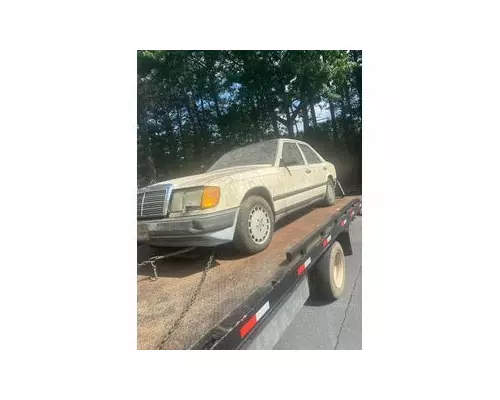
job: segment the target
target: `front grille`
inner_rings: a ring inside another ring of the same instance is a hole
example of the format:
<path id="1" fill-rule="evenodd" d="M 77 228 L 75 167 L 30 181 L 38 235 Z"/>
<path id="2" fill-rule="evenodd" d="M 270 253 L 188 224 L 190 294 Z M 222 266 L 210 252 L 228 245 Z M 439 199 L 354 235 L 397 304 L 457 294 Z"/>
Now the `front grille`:
<path id="1" fill-rule="evenodd" d="M 167 187 L 159 190 L 152 190 L 137 194 L 137 213 L 138 217 L 153 217 L 157 216 L 159 217 L 164 215 L 164 206 L 166 197 Z"/>

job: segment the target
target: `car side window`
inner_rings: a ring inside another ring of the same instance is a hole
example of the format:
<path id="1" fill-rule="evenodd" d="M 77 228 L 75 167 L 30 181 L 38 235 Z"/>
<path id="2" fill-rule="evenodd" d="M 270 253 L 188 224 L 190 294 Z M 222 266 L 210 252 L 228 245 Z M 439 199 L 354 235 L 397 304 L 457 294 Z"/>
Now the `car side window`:
<path id="1" fill-rule="evenodd" d="M 295 143 L 285 142 L 283 145 L 282 156 L 287 166 L 298 165 L 305 165 L 304 160 L 296 144 Z"/>
<path id="2" fill-rule="evenodd" d="M 299 144 L 300 147 L 306 159 L 308 164 L 315 164 L 320 163 L 322 162 L 320 158 L 306 145 L 302 144 Z"/>

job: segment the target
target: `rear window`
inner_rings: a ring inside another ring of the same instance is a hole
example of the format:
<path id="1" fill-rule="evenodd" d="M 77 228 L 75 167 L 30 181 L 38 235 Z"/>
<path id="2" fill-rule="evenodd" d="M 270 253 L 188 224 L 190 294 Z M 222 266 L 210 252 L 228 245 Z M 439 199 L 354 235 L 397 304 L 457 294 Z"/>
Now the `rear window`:
<path id="1" fill-rule="evenodd" d="M 308 164 L 313 164 L 320 163 L 322 162 L 320 158 L 313 152 L 309 146 L 303 144 L 299 144 L 300 147 L 306 159 Z"/>

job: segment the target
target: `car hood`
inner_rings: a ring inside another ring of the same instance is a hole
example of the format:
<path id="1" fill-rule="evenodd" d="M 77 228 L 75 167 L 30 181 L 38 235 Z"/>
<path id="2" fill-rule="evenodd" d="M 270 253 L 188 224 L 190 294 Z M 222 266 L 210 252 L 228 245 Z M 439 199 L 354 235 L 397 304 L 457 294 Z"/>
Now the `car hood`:
<path id="1" fill-rule="evenodd" d="M 255 165 L 241 166 L 222 169 L 195 175 L 188 176 L 169 180 L 157 183 L 148 187 L 151 188 L 167 184 L 172 184 L 174 188 L 178 188 L 200 186 L 207 184 L 216 179 L 230 176 L 236 179 L 243 177 L 245 173 L 269 169 L 272 165 Z"/>

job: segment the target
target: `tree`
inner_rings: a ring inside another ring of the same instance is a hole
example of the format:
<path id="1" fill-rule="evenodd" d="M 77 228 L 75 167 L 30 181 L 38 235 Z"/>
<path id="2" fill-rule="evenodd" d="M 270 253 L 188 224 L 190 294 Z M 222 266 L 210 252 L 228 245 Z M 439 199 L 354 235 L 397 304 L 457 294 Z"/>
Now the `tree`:
<path id="1" fill-rule="evenodd" d="M 144 182 L 153 179 L 163 179 L 199 172 L 205 169 L 219 156 L 233 147 L 274 137 L 288 136 L 302 138 L 333 157 L 342 151 L 357 157 L 356 163 L 360 164 L 361 104 L 361 51 L 288 51 L 282 50 L 260 51 L 153 51 L 138 51 L 138 91 L 137 106 L 138 177 Z M 322 111 L 318 117 L 317 109 L 328 109 L 330 115 L 326 123 Z M 300 121 L 303 127 L 299 132 Z"/>

